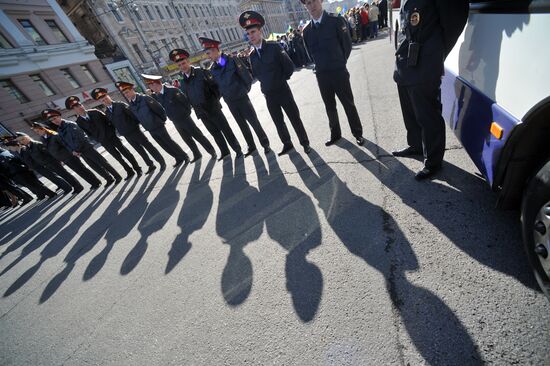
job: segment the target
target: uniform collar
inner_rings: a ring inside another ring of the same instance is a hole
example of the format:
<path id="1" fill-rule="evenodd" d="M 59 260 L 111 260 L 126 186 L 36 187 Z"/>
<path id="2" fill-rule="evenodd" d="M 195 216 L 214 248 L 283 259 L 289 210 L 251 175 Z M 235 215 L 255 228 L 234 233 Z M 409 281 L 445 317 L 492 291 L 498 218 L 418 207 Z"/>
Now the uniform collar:
<path id="1" fill-rule="evenodd" d="M 321 14 L 320 18 L 316 19 L 312 19 L 315 26 L 320 25 L 324 17 L 325 13 L 324 9 L 323 12 Z"/>

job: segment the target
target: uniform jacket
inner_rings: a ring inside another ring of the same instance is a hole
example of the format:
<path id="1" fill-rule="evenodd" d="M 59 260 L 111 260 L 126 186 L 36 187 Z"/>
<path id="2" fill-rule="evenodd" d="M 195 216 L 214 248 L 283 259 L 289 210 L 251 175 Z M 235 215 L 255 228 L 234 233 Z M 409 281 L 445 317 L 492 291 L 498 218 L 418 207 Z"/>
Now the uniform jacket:
<path id="1" fill-rule="evenodd" d="M 215 82 L 212 75 L 209 71 L 200 68 L 192 67 L 189 76 L 184 74 L 180 87 L 180 88 L 187 96 L 190 102 L 193 107 L 198 118 L 205 118 L 207 115 L 209 110 L 216 109 L 221 109 L 222 107 L 219 101 L 219 95 L 220 97 L 218 86 Z"/>
<path id="2" fill-rule="evenodd" d="M 23 162 L 19 157 L 15 155 L 11 152 L 7 150 L 0 148 L 0 171 L 6 178 L 10 178 L 19 173 L 28 170 L 27 166 Z"/>
<path id="3" fill-rule="evenodd" d="M 89 148 L 94 148 L 90 141 L 88 137 L 85 133 L 76 123 L 66 120 L 62 120 L 61 124 L 58 128 L 58 135 L 65 146 L 69 151 L 74 152 L 81 152 Z"/>
<path id="4" fill-rule="evenodd" d="M 350 35 L 348 26 L 344 18 L 324 11 L 320 24 L 317 27 L 312 20 L 307 24 L 303 31 L 304 41 L 310 55 L 314 60 L 316 67 L 316 72 L 321 72 L 344 69 L 352 49 L 352 40 Z"/>
<path id="5" fill-rule="evenodd" d="M 425 83 L 439 83 L 442 76 L 444 59 L 452 49 L 463 29 L 467 19 L 469 6 L 466 0 L 408 0 L 403 2 L 400 14 L 401 20 L 400 25 L 402 32 L 396 55 L 396 66 L 393 79 L 400 85 L 407 86 Z M 412 41 L 420 45 L 417 64 L 413 66 L 407 66 L 409 45 Z M 417 24 L 414 20 L 419 20 Z"/>
<path id="6" fill-rule="evenodd" d="M 117 101 L 113 101 L 111 108 L 107 107 L 105 114 L 107 118 L 119 133 L 120 135 L 125 136 L 129 136 L 139 131 L 139 122 L 126 103 Z"/>
<path id="7" fill-rule="evenodd" d="M 26 147 L 25 151 L 29 154 L 33 161 L 43 166 L 47 167 L 58 164 L 58 160 L 48 152 L 47 147 L 43 143 L 39 142 L 30 142 Z"/>
<path id="8" fill-rule="evenodd" d="M 73 156 L 72 154 L 63 143 L 61 137 L 58 135 L 46 135 L 41 138 L 41 140 L 44 145 L 49 153 L 55 158 L 60 161 L 64 161 L 68 160 Z"/>
<path id="9" fill-rule="evenodd" d="M 222 54 L 222 57 L 225 61 L 225 65 L 222 66 L 217 63 L 213 63 L 209 69 L 219 87 L 220 92 L 226 101 L 238 100 L 248 95 L 252 84 L 252 77 L 244 65 L 240 60 L 228 55 Z"/>
<path id="10" fill-rule="evenodd" d="M 76 120 L 77 125 L 84 130 L 89 137 L 98 142 L 102 143 L 108 143 L 116 138 L 116 132 L 115 128 L 109 120 L 104 113 L 96 109 L 91 109 L 86 111 L 89 118 L 86 118 L 82 116 L 78 116 Z"/>
<path id="11" fill-rule="evenodd" d="M 292 75 L 294 71 L 294 64 L 284 50 L 276 43 L 263 40 L 259 54 L 255 47 L 249 57 L 253 76 L 257 78 L 261 84 L 261 89 L 264 94 L 276 93 L 281 90 L 288 87 L 287 81 Z"/>
<path id="12" fill-rule="evenodd" d="M 164 84 L 163 87 L 163 93 L 157 93 L 153 94 L 153 98 L 159 102 L 165 110 L 167 115 L 170 120 L 174 121 L 187 120 L 191 112 L 191 106 L 187 97 L 181 90 L 175 87 Z"/>
<path id="13" fill-rule="evenodd" d="M 147 131 L 152 131 L 164 127 L 167 116 L 163 107 L 153 98 L 147 95 L 137 94 L 135 100 L 130 103 L 130 109 Z"/>

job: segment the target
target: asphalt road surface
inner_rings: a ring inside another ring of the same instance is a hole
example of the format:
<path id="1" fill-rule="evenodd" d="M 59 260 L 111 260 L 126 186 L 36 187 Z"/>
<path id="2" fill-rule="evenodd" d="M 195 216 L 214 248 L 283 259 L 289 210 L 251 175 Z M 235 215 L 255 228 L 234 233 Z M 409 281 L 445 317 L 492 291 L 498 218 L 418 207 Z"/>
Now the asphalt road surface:
<path id="1" fill-rule="evenodd" d="M 355 145 L 342 109 L 340 113 L 344 138 L 337 146 L 326 148 L 323 143 L 329 136 L 328 122 L 313 72 L 307 69 L 297 71 L 289 81 L 315 151 L 306 156 L 300 148 L 290 156 L 260 155 L 235 161 L 215 162 L 204 158 L 201 163 L 130 181 L 74 197 L 63 197 L 0 213 L 0 365 L 395 365 L 550 364 L 550 304 L 538 289 L 523 252 L 518 213 L 494 210 L 496 199 L 449 130 L 444 170 L 433 181 L 417 182 L 412 177 L 422 164 L 419 160 L 391 157 L 391 150 L 405 146 L 405 134 L 395 85 L 392 80 L 393 54 L 388 38 L 382 38 L 354 48 L 349 61 L 353 90 L 368 142 L 363 148 Z M 250 95 L 276 152 L 282 147 L 257 83 Z M 229 119 L 244 148 L 245 142 L 232 118 Z"/>

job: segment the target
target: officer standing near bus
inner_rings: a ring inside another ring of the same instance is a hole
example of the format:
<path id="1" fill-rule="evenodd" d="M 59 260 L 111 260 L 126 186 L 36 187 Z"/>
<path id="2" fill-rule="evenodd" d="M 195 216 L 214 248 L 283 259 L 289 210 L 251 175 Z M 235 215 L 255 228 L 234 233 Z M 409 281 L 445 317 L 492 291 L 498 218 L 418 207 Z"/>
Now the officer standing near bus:
<path id="1" fill-rule="evenodd" d="M 316 77 L 329 120 L 330 132 L 330 139 L 324 144 L 329 147 L 341 138 L 341 131 L 337 109 L 336 100 L 337 95 L 344 108 L 353 135 L 358 145 L 364 145 L 362 124 L 356 108 L 350 82 L 350 75 L 346 67 L 347 61 L 351 53 L 352 43 L 347 24 L 344 18 L 334 14 L 330 14 L 323 10 L 322 0 L 300 0 L 306 7 L 312 19 L 303 30 L 304 41 L 309 53 L 316 65 Z"/>
<path id="2" fill-rule="evenodd" d="M 265 24 L 265 20 L 262 15 L 254 11 L 244 11 L 239 18 L 239 25 L 245 29 L 248 37 L 254 48 L 249 56 L 252 73 L 260 82 L 262 91 L 266 99 L 268 109 L 277 129 L 280 138 L 283 144 L 283 148 L 279 156 L 289 153 L 294 147 L 288 130 L 284 121 L 283 110 L 285 111 L 306 153 L 311 151 L 308 137 L 300 116 L 299 110 L 287 81 L 294 72 L 294 64 L 285 51 L 276 42 L 265 42 L 261 30 Z"/>
<path id="3" fill-rule="evenodd" d="M 462 31 L 467 20 L 469 5 L 467 0 L 408 0 L 402 1 L 400 14 L 401 20 L 401 39 L 396 54 L 396 65 L 394 73 L 394 79 L 397 85 L 402 112 L 407 134 L 408 147 L 398 151 L 394 151 L 392 155 L 400 157 L 420 155 L 424 155 L 424 168 L 415 174 L 415 179 L 420 180 L 430 177 L 441 169 L 445 148 L 445 123 L 441 114 L 440 87 L 444 69 L 444 60 L 453 47 Z"/>
<path id="4" fill-rule="evenodd" d="M 223 53 L 219 50 L 220 41 L 214 40 L 204 37 L 199 37 L 199 40 L 212 63 L 209 69 L 219 87 L 221 93 L 241 131 L 248 145 L 248 150 L 245 156 L 249 156 L 256 151 L 256 145 L 252 134 L 249 125 L 252 127 L 260 143 L 264 149 L 264 153 L 268 153 L 271 151 L 268 138 L 258 119 L 256 112 L 248 96 L 253 80 L 252 76 L 240 59 Z"/>
<path id="5" fill-rule="evenodd" d="M 109 95 L 107 89 L 103 88 L 96 88 L 91 93 L 92 98 L 102 102 L 106 109 L 105 114 L 107 118 L 117 130 L 120 135 L 124 136 L 129 143 L 138 153 L 142 158 L 148 167 L 146 174 L 152 173 L 156 168 L 153 162 L 148 155 L 147 152 L 158 162 L 160 166 L 165 166 L 166 164 L 164 159 L 156 147 L 152 144 L 141 130 L 139 122 L 129 108 L 128 104 L 120 101 L 113 101 Z"/>

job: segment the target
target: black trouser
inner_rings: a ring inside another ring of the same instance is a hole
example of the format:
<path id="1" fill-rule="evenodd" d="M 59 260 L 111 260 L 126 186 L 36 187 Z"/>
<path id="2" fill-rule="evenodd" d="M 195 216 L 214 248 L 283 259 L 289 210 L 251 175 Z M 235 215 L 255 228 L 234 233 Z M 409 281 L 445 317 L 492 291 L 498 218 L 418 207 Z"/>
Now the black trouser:
<path id="1" fill-rule="evenodd" d="M 290 89 L 287 85 L 285 88 L 265 95 L 267 106 L 270 114 L 276 126 L 278 134 L 282 142 L 285 146 L 292 145 L 291 138 L 284 120 L 283 111 L 284 110 L 290 121 L 302 146 L 309 146 L 309 140 L 300 116 L 299 110 L 294 99 Z"/>
<path id="2" fill-rule="evenodd" d="M 59 176 L 66 182 L 71 185 L 73 189 L 77 190 L 81 190 L 84 188 L 83 187 L 77 179 L 61 165 L 61 163 L 57 161 L 49 163 L 46 167 L 46 168 L 54 172 Z"/>
<path id="3" fill-rule="evenodd" d="M 49 167 L 40 165 L 39 167 L 36 163 L 33 167 L 33 170 L 41 175 L 45 178 L 49 180 L 56 185 L 58 189 L 61 189 L 67 193 L 71 191 L 71 185 L 53 169 Z"/>
<path id="4" fill-rule="evenodd" d="M 398 86 L 398 92 L 404 121 L 407 132 L 407 142 L 410 147 L 419 151 L 423 151 L 425 166 L 429 168 L 438 167 L 442 164 L 445 148 L 445 123 L 442 114 L 440 99 L 440 83 L 433 84 L 424 84 L 409 86 Z"/>
<path id="5" fill-rule="evenodd" d="M 247 95 L 236 100 L 225 100 L 232 114 L 240 128 L 247 143 L 249 148 L 255 148 L 255 142 L 248 124 L 253 128 L 261 144 L 264 148 L 269 146 L 269 140 L 259 121 L 255 110 L 248 96 Z"/>
<path id="6" fill-rule="evenodd" d="M 155 146 L 150 142 L 142 131 L 139 130 L 126 136 L 125 137 L 129 143 L 138 153 L 142 158 L 146 164 L 146 165 L 150 167 L 154 165 L 152 160 L 149 157 L 146 151 L 147 150 L 152 157 L 162 166 L 166 164 L 164 159 L 161 154 Z"/>
<path id="7" fill-rule="evenodd" d="M 27 188 L 36 195 L 38 199 L 43 199 L 46 195 L 51 197 L 55 195 L 55 193 L 46 187 L 36 176 L 32 171 L 20 171 L 11 178 L 14 182 Z"/>
<path id="8" fill-rule="evenodd" d="M 0 185 L 0 189 L 5 190 L 15 195 L 18 199 L 25 200 L 27 201 L 32 199 L 33 197 L 23 190 L 21 189 L 16 185 L 12 183 L 9 179 L 5 178 L 0 178 L 0 179 L 4 179 L 3 180 Z"/>
<path id="9" fill-rule="evenodd" d="M 207 152 L 211 154 L 215 154 L 215 149 L 202 132 L 196 125 L 191 116 L 188 116 L 184 119 L 177 119 L 171 120 L 182 138 L 192 151 L 194 158 L 202 156 L 195 142 L 195 140 L 202 145 Z"/>
<path id="10" fill-rule="evenodd" d="M 180 146 L 171 138 L 168 132 L 164 126 L 160 127 L 155 129 L 156 130 L 149 131 L 151 135 L 158 144 L 167 152 L 177 160 L 175 161 L 187 160 L 189 159 L 188 155 L 184 152 Z"/>
<path id="11" fill-rule="evenodd" d="M 207 111 L 207 117 L 201 119 L 210 133 L 211 133 L 216 143 L 220 149 L 221 155 L 225 155 L 229 153 L 227 142 L 237 154 L 243 152 L 239 143 L 231 129 L 227 120 L 221 109 L 214 108 Z"/>
<path id="12" fill-rule="evenodd" d="M 100 175 L 108 182 L 112 181 L 114 177 L 114 179 L 123 179 L 119 174 L 114 167 L 111 166 L 103 156 L 92 147 L 87 147 L 85 150 L 81 151 L 81 155 L 85 162 L 95 171 Z"/>
<path id="13" fill-rule="evenodd" d="M 103 146 L 123 167 L 127 172 L 131 172 L 132 168 L 137 171 L 141 169 L 135 158 L 127 148 L 123 144 L 120 138 L 116 137 L 111 139 L 101 142 Z M 131 163 L 132 167 L 129 166 L 123 158 L 122 155 Z"/>
<path id="14" fill-rule="evenodd" d="M 79 158 L 74 156 L 64 161 L 65 165 L 72 169 L 73 171 L 85 180 L 92 186 L 97 186 L 101 184 L 100 180 L 95 176 L 93 172 L 84 165 Z"/>
<path id="15" fill-rule="evenodd" d="M 363 132 L 361 121 L 354 103 L 354 99 L 350 83 L 350 77 L 349 72 L 344 68 L 339 70 L 325 71 L 317 71 L 316 75 L 318 84 L 328 117 L 331 134 L 331 138 L 337 138 L 341 137 L 341 131 L 337 109 L 336 100 L 336 95 L 344 108 L 353 136 L 357 138 L 362 136 Z"/>

